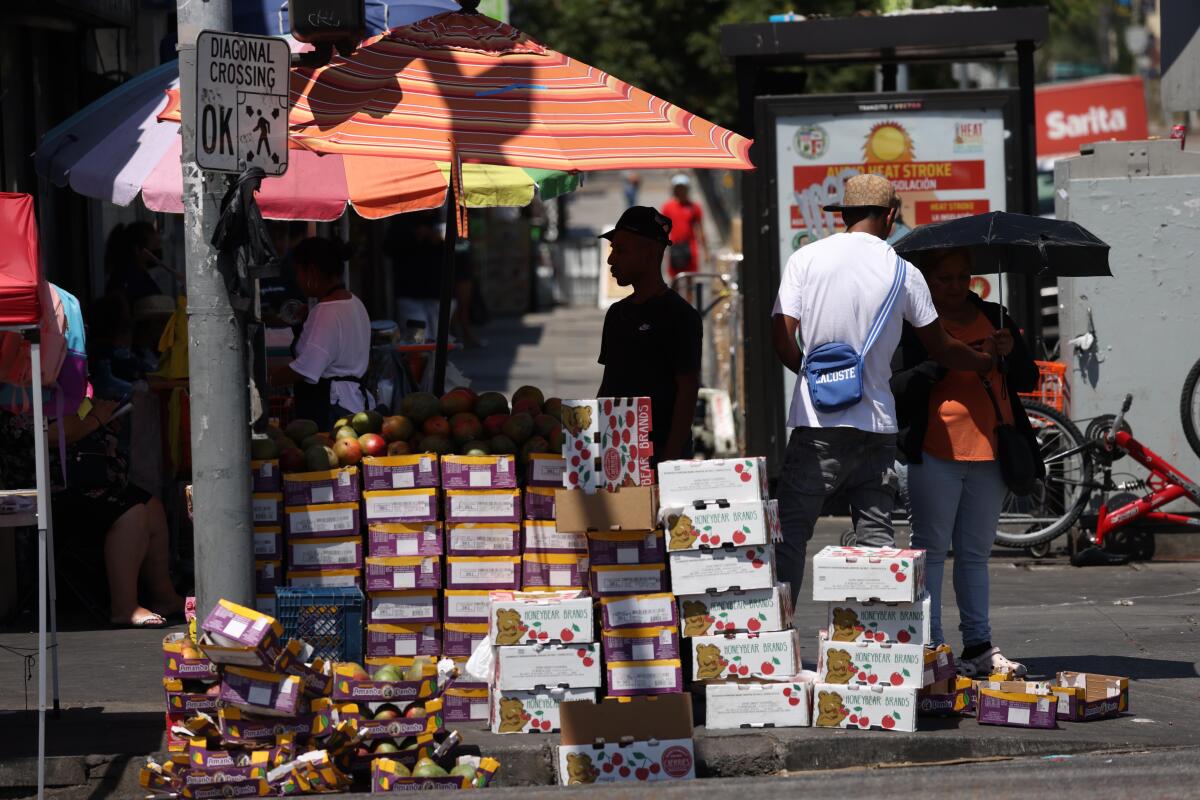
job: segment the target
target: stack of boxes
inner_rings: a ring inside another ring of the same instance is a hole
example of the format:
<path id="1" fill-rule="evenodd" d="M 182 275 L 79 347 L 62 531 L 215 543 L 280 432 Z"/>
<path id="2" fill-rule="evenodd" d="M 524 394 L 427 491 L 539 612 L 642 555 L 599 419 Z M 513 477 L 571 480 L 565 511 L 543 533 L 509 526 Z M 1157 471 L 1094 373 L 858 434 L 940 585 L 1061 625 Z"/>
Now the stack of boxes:
<path id="1" fill-rule="evenodd" d="M 275 616 L 275 587 L 282 584 L 284 576 L 283 561 L 284 553 L 282 476 L 278 459 L 251 460 L 253 533 L 255 565 L 255 606 L 258 611 Z"/>
<path id="2" fill-rule="evenodd" d="M 173 733 L 188 717 L 200 712 L 215 717 L 217 713 L 217 702 L 220 692 L 219 676 L 216 667 L 196 644 L 188 633 L 170 633 L 163 639 L 164 673 L 163 683 L 166 702 L 166 724 L 168 749 L 173 752 L 181 751 L 187 742 Z"/>
<path id="3" fill-rule="evenodd" d="M 284 474 L 282 483 L 286 538 L 287 585 L 297 587 L 362 586 L 363 550 L 359 510 L 360 486 L 359 467 L 352 466 L 328 470 Z"/>
<path id="4" fill-rule="evenodd" d="M 705 688 L 708 728 L 809 725 L 807 685 L 796 678 L 800 670 L 800 645 L 795 631 L 790 628 L 790 588 L 776 581 L 774 545 L 781 539 L 777 502 L 768 498 L 765 459 L 751 459 L 665 462 L 659 466 L 660 514 L 670 555 L 672 589 L 677 597 L 684 635 L 690 639 L 691 679 Z"/>

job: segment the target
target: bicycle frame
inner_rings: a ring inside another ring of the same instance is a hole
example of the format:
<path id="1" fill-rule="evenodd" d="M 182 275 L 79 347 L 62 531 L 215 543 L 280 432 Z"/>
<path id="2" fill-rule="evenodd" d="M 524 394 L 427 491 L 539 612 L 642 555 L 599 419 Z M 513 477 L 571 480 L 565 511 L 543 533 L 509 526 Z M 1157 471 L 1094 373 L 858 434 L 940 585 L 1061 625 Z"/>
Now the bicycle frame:
<path id="1" fill-rule="evenodd" d="M 1200 517 L 1154 510 L 1173 501 L 1186 497 L 1200 508 L 1200 486 L 1152 451 L 1145 447 L 1124 430 L 1117 430 L 1114 439 L 1115 446 L 1152 472 L 1146 483 L 1152 490 L 1147 494 L 1114 510 L 1109 510 L 1106 502 L 1101 505 L 1097 521 L 1095 539 L 1097 545 L 1102 546 L 1106 535 L 1137 520 L 1200 528 Z"/>

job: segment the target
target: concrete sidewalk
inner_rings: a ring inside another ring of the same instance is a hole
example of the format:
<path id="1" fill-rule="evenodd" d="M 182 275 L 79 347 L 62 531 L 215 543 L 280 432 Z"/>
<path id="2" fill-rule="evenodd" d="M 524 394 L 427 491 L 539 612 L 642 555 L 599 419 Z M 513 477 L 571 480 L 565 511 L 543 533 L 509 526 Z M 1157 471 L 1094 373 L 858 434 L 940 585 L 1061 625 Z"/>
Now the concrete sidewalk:
<path id="1" fill-rule="evenodd" d="M 1200 623 L 1200 562 L 1156 563 L 1110 568 L 1073 569 L 1061 558 L 1035 562 L 1013 551 L 997 550 L 992 558 L 992 620 L 995 640 L 1009 655 L 1028 664 L 1033 675 L 1051 676 L 1061 668 L 1131 677 L 1131 713 L 1121 718 L 1080 724 L 1062 723 L 1060 730 L 1040 731 L 981 726 L 971 718 L 923 721 L 916 734 L 798 729 L 697 733 L 700 773 L 707 776 L 766 775 L 780 772 L 897 763 L 1200 745 L 1194 710 L 1200 695 Z M 62 634 L 60 648 L 63 717 L 48 722 L 53 785 L 104 787 L 122 797 L 133 792 L 141 756 L 162 749 L 162 709 L 160 631 L 83 631 Z M 34 775 L 36 715 L 24 712 L 24 662 L 4 652 L 0 655 L 0 796 L 19 796 Z M 557 736 L 495 736 L 464 724 L 465 738 L 503 762 L 499 782 L 508 786 L 552 783 L 551 752 Z M 802 602 L 799 611 L 806 665 L 815 661 L 816 632 L 825 615 L 818 603 Z M 822 522 L 809 553 L 836 540 L 847 522 L 831 518 Z M 28 647 L 37 643 L 32 634 L 0 634 L 0 646 Z M 957 614 L 952 607 L 945 610 L 945 629 L 956 631 Z M 36 703 L 35 684 L 29 685 L 29 697 Z"/>

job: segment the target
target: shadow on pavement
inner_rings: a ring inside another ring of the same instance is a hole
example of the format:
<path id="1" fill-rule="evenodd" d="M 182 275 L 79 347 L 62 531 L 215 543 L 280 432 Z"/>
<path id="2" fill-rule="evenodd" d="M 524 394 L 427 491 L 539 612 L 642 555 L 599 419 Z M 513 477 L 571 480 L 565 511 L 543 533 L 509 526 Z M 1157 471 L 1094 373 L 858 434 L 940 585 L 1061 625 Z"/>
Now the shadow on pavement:
<path id="1" fill-rule="evenodd" d="M 1077 656 L 1046 658 L 1023 658 L 1022 662 L 1027 666 L 1030 674 L 1054 676 L 1058 671 L 1087 672 L 1128 677 L 1132 680 L 1195 678 L 1200 676 L 1193 662 L 1172 660 L 1121 656 L 1084 655 Z"/>
<path id="2" fill-rule="evenodd" d="M 48 756 L 86 756 L 92 754 L 116 754 L 134 758 L 159 751 L 163 746 L 164 714 L 155 712 L 108 712 L 102 707 L 62 709 L 57 719 L 48 710 L 46 720 L 46 747 Z M 0 752 L 6 758 L 35 758 L 37 754 L 37 712 L 33 711 L 0 712 Z"/>

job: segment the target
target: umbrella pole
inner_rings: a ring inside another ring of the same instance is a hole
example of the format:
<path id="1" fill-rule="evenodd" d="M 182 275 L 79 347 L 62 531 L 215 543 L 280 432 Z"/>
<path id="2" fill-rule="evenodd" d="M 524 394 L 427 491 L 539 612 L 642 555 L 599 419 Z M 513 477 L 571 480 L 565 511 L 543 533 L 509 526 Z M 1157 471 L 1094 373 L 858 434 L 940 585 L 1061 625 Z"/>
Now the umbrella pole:
<path id="1" fill-rule="evenodd" d="M 446 193 L 445 214 L 445 229 L 442 278 L 440 295 L 433 383 L 432 387 L 433 393 L 440 397 L 445 391 L 445 380 L 448 351 L 448 343 L 452 300 L 455 281 L 455 253 L 457 237 L 457 210 L 455 206 L 454 191 L 449 186 Z"/>

